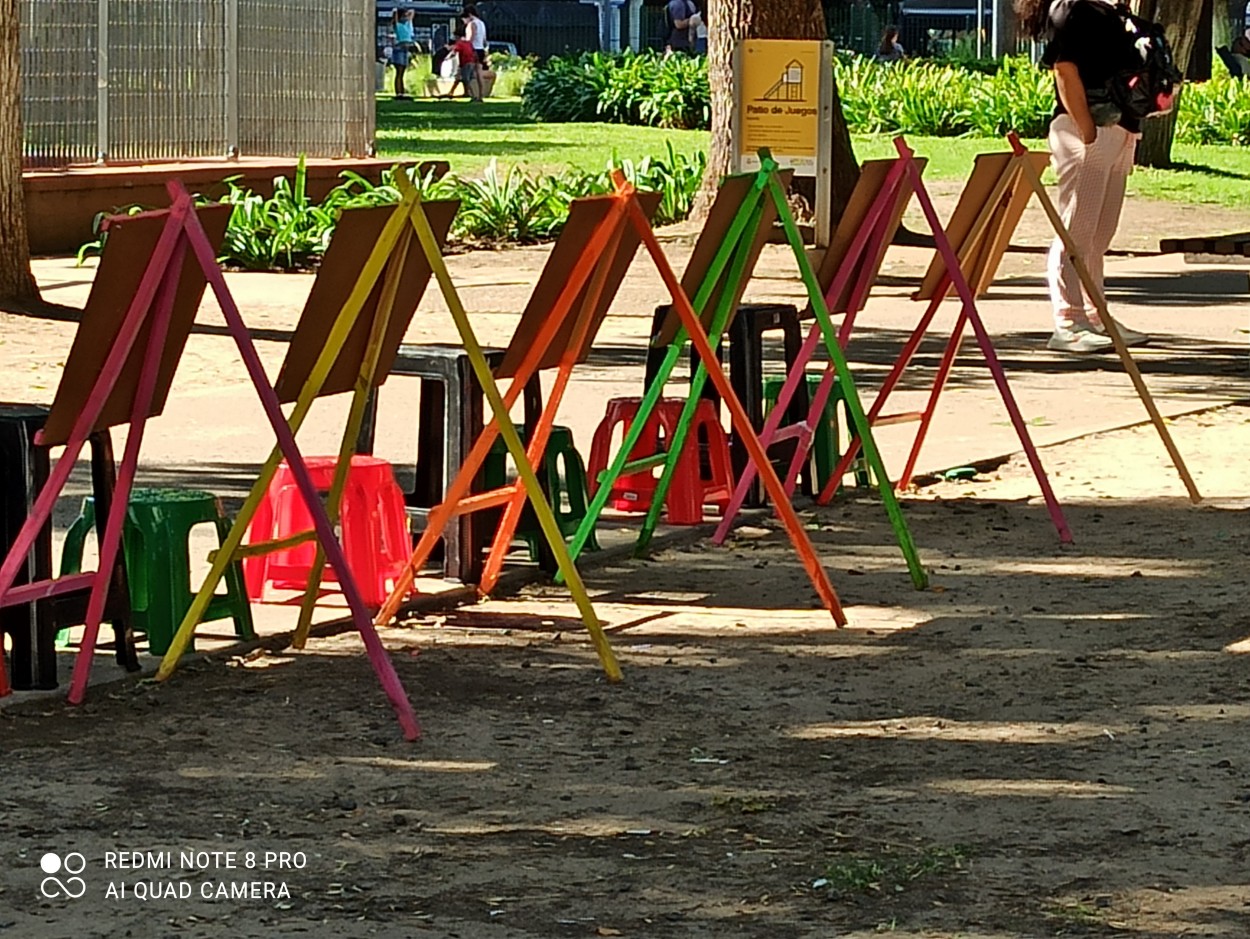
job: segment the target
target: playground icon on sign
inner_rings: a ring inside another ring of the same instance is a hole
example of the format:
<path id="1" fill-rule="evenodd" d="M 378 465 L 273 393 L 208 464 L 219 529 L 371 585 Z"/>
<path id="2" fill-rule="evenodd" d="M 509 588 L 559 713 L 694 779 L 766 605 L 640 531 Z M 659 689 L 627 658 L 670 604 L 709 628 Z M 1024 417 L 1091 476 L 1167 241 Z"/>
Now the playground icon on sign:
<path id="1" fill-rule="evenodd" d="M 801 102 L 806 100 L 804 89 L 804 67 L 802 63 L 796 60 L 791 60 L 786 66 L 780 79 L 757 100 L 774 101 Z"/>
<path id="2" fill-rule="evenodd" d="M 68 876 L 63 880 L 56 875 L 62 872 L 69 875 L 77 875 L 82 873 L 86 866 L 85 858 L 81 853 L 73 852 L 66 854 L 63 860 L 57 853 L 47 852 L 40 858 L 40 867 L 47 876 L 41 881 L 40 892 L 46 898 L 52 899 L 63 896 L 70 899 L 79 899 L 86 893 L 86 883 L 80 876 Z"/>

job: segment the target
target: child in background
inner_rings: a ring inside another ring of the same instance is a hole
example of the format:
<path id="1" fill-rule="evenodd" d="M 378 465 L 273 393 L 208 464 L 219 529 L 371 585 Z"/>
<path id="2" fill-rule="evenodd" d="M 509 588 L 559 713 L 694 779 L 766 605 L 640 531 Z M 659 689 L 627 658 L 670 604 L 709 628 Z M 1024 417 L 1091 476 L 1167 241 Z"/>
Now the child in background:
<path id="1" fill-rule="evenodd" d="M 459 38 L 452 43 L 452 54 L 456 55 L 459 65 L 458 71 L 459 81 L 464 85 L 466 95 L 472 100 L 478 103 L 482 100 L 478 78 L 478 70 L 479 66 L 477 53 L 470 41 L 464 38 Z"/>

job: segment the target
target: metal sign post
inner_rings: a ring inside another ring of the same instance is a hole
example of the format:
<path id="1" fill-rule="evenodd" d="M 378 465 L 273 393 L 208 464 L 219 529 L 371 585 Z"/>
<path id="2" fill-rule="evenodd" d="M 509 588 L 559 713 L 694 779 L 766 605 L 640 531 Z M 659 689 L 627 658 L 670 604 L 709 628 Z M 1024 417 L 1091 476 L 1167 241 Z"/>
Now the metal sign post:
<path id="1" fill-rule="evenodd" d="M 753 172 L 760 168 L 759 151 L 768 148 L 781 166 L 792 169 L 796 177 L 815 178 L 815 247 L 828 247 L 832 233 L 832 212 L 833 42 L 814 40 L 744 40 L 734 49 L 733 173 Z"/>

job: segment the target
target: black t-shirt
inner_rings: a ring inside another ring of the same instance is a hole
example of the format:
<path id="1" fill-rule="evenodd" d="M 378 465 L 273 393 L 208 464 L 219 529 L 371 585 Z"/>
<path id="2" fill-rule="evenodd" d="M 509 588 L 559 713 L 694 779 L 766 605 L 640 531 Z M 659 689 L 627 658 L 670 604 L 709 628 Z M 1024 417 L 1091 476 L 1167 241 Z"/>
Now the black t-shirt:
<path id="1" fill-rule="evenodd" d="M 1123 18 L 1111 4 L 1100 0 L 1057 0 L 1051 7 L 1050 16 L 1053 32 L 1042 57 L 1043 64 L 1052 67 L 1061 61 L 1075 64 L 1085 89 L 1099 91 L 1105 88 L 1107 81 L 1118 72 L 1141 67 L 1141 60 L 1125 30 Z M 1135 133 L 1140 131 L 1140 120 L 1124 115 L 1118 124 Z M 1056 93 L 1056 115 L 1067 112 Z"/>

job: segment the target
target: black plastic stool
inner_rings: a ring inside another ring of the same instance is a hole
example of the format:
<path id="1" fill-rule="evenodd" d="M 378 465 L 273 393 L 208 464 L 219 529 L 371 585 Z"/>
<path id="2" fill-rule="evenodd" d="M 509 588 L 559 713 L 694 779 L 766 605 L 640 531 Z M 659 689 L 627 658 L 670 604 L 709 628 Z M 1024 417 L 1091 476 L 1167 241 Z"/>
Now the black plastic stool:
<path id="1" fill-rule="evenodd" d="M 11 684 L 15 690 L 54 689 L 58 684 L 55 637 L 60 629 L 85 622 L 90 589 L 86 588 L 31 603 L 0 609 L 0 630 L 11 635 Z M 0 540 L 6 549 L 13 544 L 33 502 L 51 474 L 49 449 L 34 445 L 35 433 L 44 425 L 49 411 L 40 406 L 0 403 Z M 104 614 L 114 627 L 116 661 L 128 671 L 139 671 L 130 622 L 129 597 L 123 555 L 119 550 Z M 93 496 L 100 510 L 97 514 L 97 532 L 102 532 L 115 486 L 115 469 L 110 435 L 106 429 L 91 435 Z M 50 520 L 39 533 L 24 569 L 19 573 L 15 585 L 52 578 L 52 528 Z"/>
<path id="2" fill-rule="evenodd" d="M 784 359 L 787 372 L 797 360 L 802 344 L 802 327 L 798 311 L 792 304 L 745 304 L 739 306 L 728 331 L 730 383 L 757 433 L 762 430 L 765 417 L 763 357 L 763 334 L 778 330 L 783 331 Z M 783 426 L 805 419 L 809 405 L 806 383 L 801 383 L 785 415 Z M 739 477 L 748 465 L 749 455 L 744 442 L 735 432 L 730 438 L 730 454 L 735 477 Z M 653 346 L 648 349 L 644 390 L 653 381 L 667 352 L 666 348 Z M 795 441 L 783 441 L 774 445 L 773 461 L 780 474 L 785 474 L 794 451 Z M 743 505 L 754 507 L 764 504 L 762 486 L 757 476 Z M 651 336 L 657 336 L 670 308 L 665 305 L 656 308 Z M 810 471 L 805 469 L 801 476 L 801 492 L 812 495 L 814 482 L 810 477 Z M 719 396 L 709 381 L 704 385 L 703 396 L 719 404 Z M 690 365 L 692 375 L 700 361 L 692 345 Z M 724 361 L 723 342 L 716 346 L 717 357 Z"/>
<path id="3" fill-rule="evenodd" d="M 402 345 L 389 374 L 421 378 L 413 490 L 404 495 L 415 531 L 424 528 L 430 509 L 442 501 L 447 489 L 485 425 L 484 395 L 464 348 L 458 345 Z M 478 583 L 482 569 L 482 552 L 496 511 L 463 515 L 447 528 L 443 537 L 443 577 L 467 583 Z M 538 420 L 542 407 L 540 379 L 536 374 L 524 391 L 526 440 Z M 376 422 L 377 390 L 372 391 L 357 444 L 359 453 L 373 453 Z M 502 363 L 505 350 L 487 349 L 485 355 L 493 370 Z M 472 489 L 480 492 L 483 485 L 480 471 Z M 543 566 L 548 569 L 554 560 L 542 555 Z"/>

